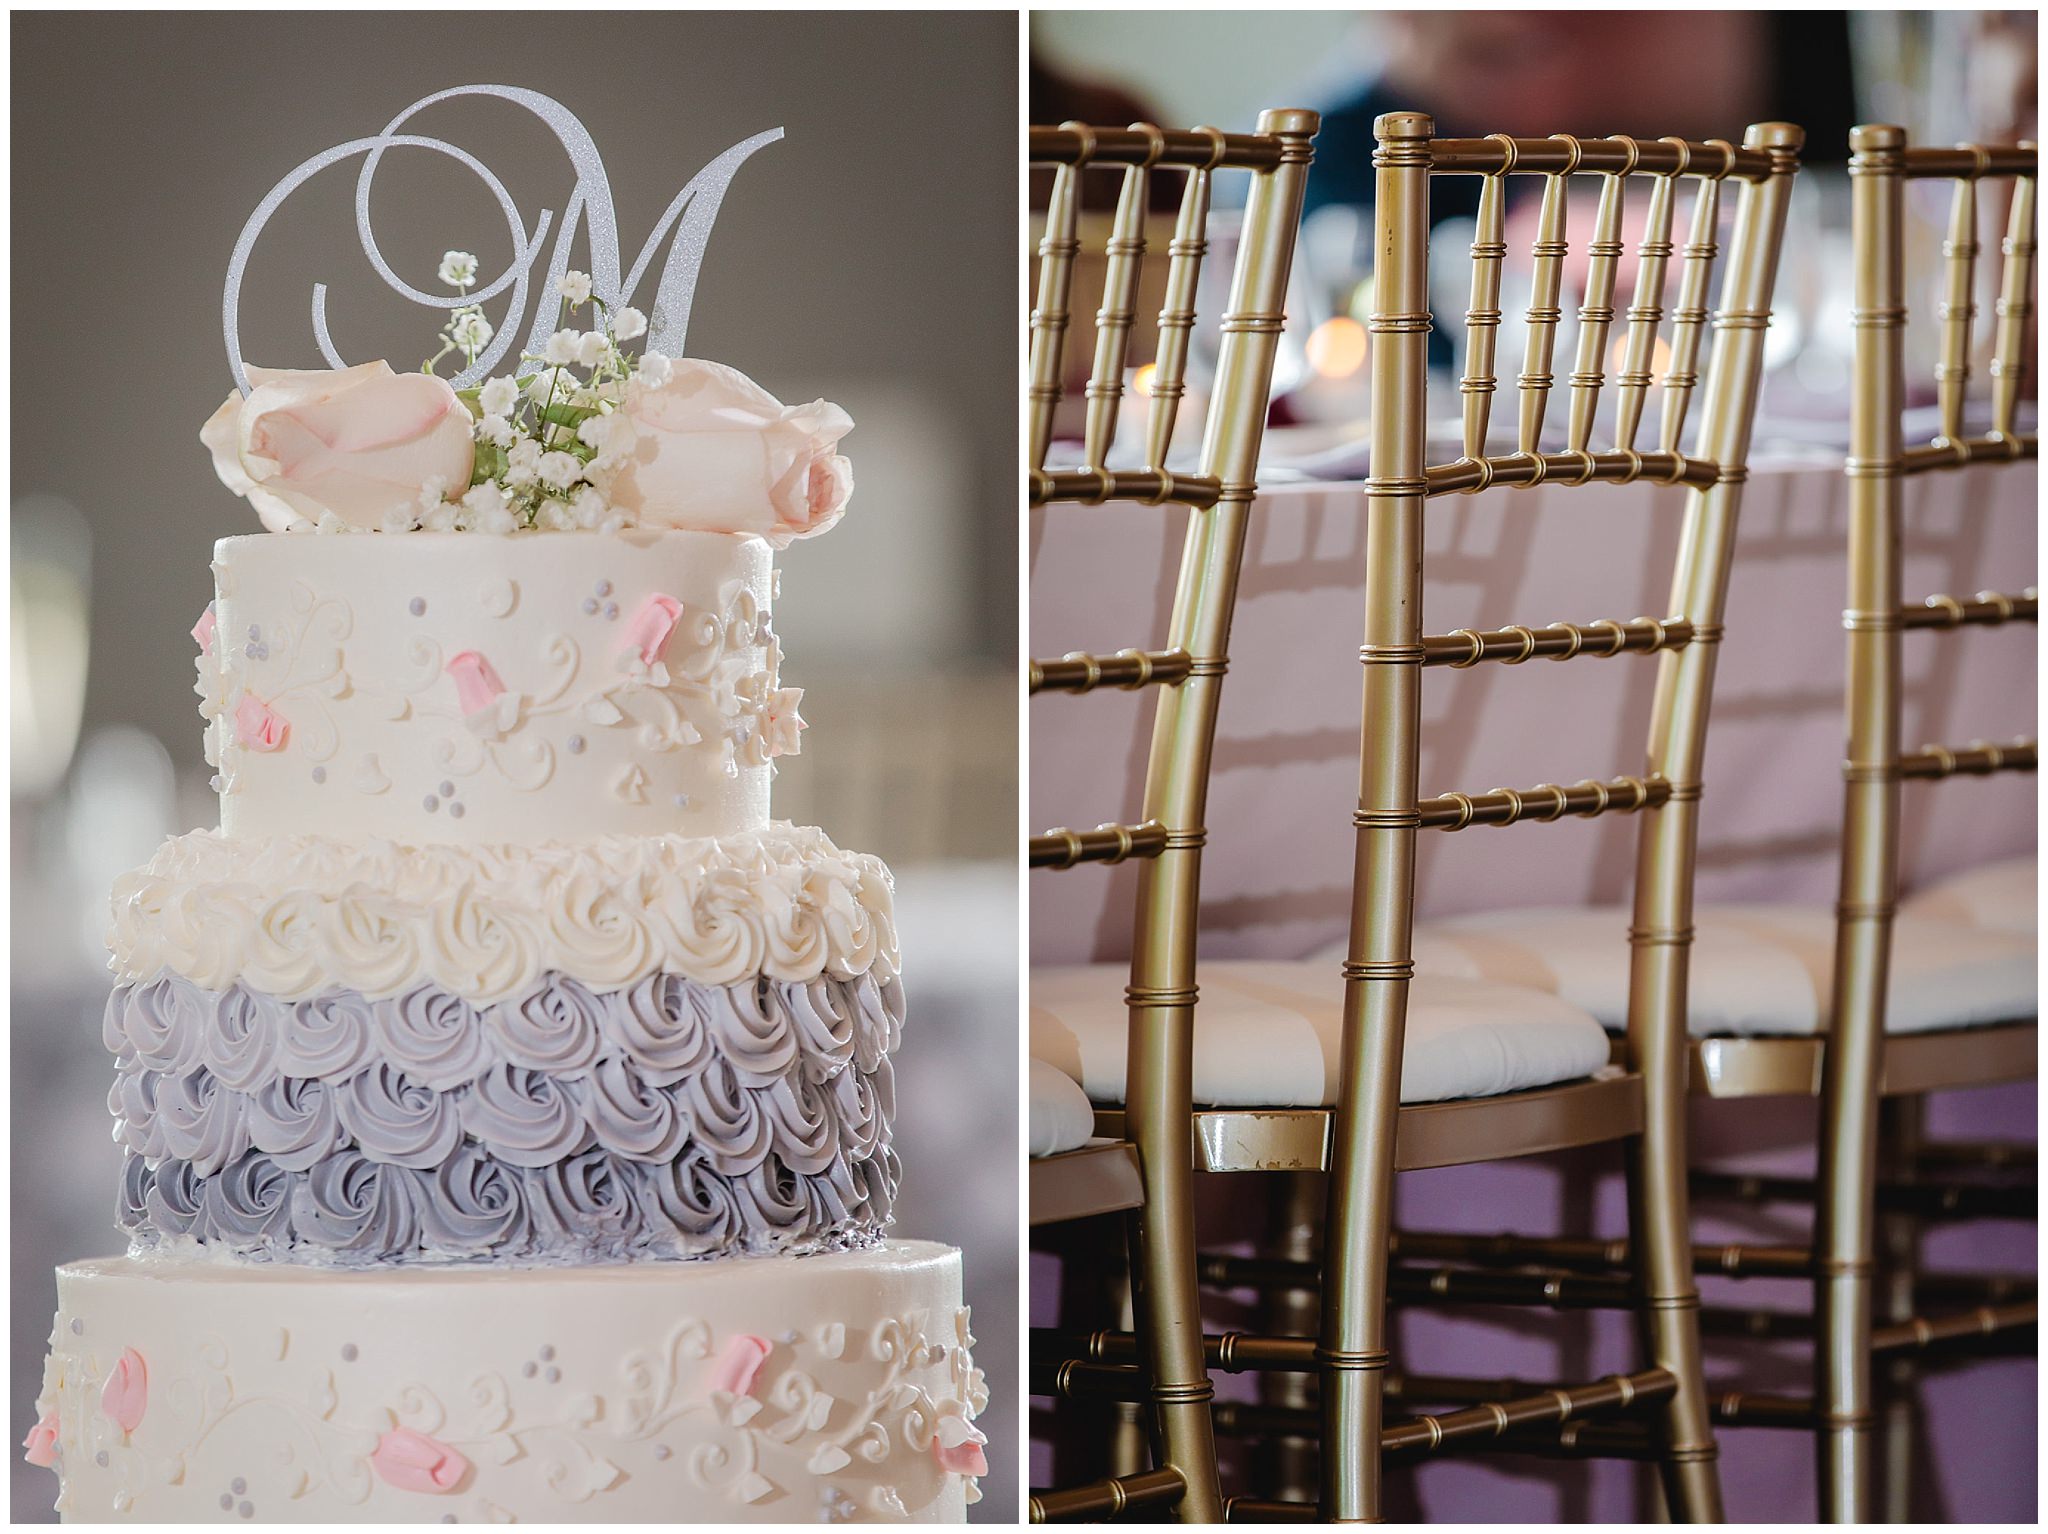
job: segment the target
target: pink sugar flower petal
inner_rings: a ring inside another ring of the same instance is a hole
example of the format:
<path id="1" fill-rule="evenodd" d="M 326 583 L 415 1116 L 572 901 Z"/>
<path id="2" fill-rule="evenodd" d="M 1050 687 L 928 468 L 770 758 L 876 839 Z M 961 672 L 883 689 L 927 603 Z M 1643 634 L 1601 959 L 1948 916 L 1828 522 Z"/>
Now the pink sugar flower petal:
<path id="1" fill-rule="evenodd" d="M 432 1437 L 400 1427 L 384 1433 L 369 1463 L 385 1481 L 401 1490 L 441 1495 L 455 1490 L 467 1474 L 471 1463 L 460 1453 Z"/>
<path id="2" fill-rule="evenodd" d="M 253 693 L 244 692 L 236 707 L 234 715 L 237 737 L 242 746 L 257 752 L 275 752 L 284 746 L 289 734 L 289 722 Z"/>
<path id="3" fill-rule="evenodd" d="M 760 1368 L 772 1351 L 771 1344 L 761 1337 L 742 1334 L 734 1337 L 728 1342 L 717 1360 L 711 1382 L 711 1389 L 739 1396 L 750 1395 Z"/>
<path id="4" fill-rule="evenodd" d="M 637 651 L 641 660 L 650 667 L 663 659 L 682 616 L 682 604 L 671 596 L 655 593 L 646 598 L 626 625 L 624 647 Z"/>
<path id="5" fill-rule="evenodd" d="M 492 706 L 493 701 L 507 690 L 489 661 L 478 652 L 463 651 L 450 658 L 444 668 L 456 685 L 459 705 L 465 715 L 472 715 Z"/>
<path id="6" fill-rule="evenodd" d="M 58 1433 L 56 1413 L 52 1411 L 46 1413 L 30 1430 L 23 1443 L 24 1457 L 29 1464 L 47 1468 L 54 1464 Z"/>
<path id="7" fill-rule="evenodd" d="M 145 1361 L 139 1353 L 131 1348 L 125 1350 L 110 1372 L 102 1390 L 101 1404 L 104 1411 L 125 1433 L 132 1433 L 143 1419 L 147 1406 L 147 1371 Z"/>

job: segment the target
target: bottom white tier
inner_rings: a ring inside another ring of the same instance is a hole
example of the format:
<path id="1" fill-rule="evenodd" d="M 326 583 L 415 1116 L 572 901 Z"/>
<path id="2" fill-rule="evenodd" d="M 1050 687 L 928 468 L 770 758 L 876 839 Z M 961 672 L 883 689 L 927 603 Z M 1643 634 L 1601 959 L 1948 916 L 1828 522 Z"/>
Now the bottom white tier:
<path id="1" fill-rule="evenodd" d="M 418 1269 L 373 1273 L 157 1259 L 104 1259 L 59 1268 L 59 1307 L 29 1457 L 59 1472 L 58 1508 L 67 1520 L 441 1522 L 499 1521 L 634 1522 L 962 1521 L 983 1456 L 971 1420 L 987 1396 L 972 1362 L 957 1250 L 932 1243 L 891 1242 L 872 1250 L 811 1256 L 551 1269 Z"/>

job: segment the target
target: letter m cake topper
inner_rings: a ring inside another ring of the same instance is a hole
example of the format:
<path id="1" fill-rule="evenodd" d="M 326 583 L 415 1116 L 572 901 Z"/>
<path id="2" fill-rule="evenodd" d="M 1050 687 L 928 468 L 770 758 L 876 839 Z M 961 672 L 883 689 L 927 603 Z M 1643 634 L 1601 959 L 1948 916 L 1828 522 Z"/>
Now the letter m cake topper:
<path id="1" fill-rule="evenodd" d="M 555 220 L 552 210 L 542 210 L 530 229 L 502 182 L 475 156 L 445 140 L 400 131 L 419 111 L 461 95 L 495 97 L 528 109 L 551 129 L 570 158 L 577 180 L 551 244 L 542 291 L 550 294 L 566 271 L 579 225 L 587 220 L 592 290 L 613 309 L 630 301 L 662 241 L 674 231 L 649 314 L 648 346 L 676 357 L 681 354 L 704 249 L 727 188 L 741 165 L 760 149 L 783 138 L 780 127 L 748 137 L 709 162 L 683 187 L 660 218 L 631 268 L 621 277 L 619 239 L 609 182 L 594 142 L 578 118 L 546 95 L 518 87 L 477 85 L 437 91 L 402 111 L 377 134 L 333 147 L 302 162 L 268 193 L 245 224 L 231 256 L 223 296 L 224 337 L 235 383 L 246 397 L 250 390 L 239 335 L 239 304 L 244 271 L 257 238 L 277 208 L 313 175 L 340 161 L 363 155 L 355 192 L 357 227 L 364 254 L 388 286 L 416 304 L 444 310 L 488 301 L 510 288 L 509 306 L 490 344 L 455 381 L 458 388 L 476 384 L 496 369 L 524 322 L 536 262 Z M 514 247 L 510 262 L 494 280 L 467 294 L 439 295 L 424 293 L 402 280 L 381 255 L 371 224 L 369 206 L 375 174 L 387 149 L 425 149 L 449 156 L 475 174 L 497 199 Z M 311 324 L 322 356 L 336 370 L 347 366 L 331 341 L 326 316 L 326 284 L 317 282 L 312 289 Z M 554 316 L 545 302 L 537 306 L 524 352 L 543 350 Z"/>

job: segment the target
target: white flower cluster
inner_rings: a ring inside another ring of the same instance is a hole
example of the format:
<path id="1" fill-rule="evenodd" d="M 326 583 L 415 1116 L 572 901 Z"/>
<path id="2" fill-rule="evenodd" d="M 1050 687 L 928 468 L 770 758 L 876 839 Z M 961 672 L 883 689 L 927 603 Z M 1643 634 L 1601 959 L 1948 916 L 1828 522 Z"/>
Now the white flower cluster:
<path id="1" fill-rule="evenodd" d="M 528 529 L 618 531 L 633 519 L 608 503 L 602 488 L 616 459 L 606 452 L 612 419 L 634 381 L 658 388 L 671 375 L 671 359 L 653 350 L 628 359 L 621 344 L 646 336 L 648 320 L 636 308 L 610 306 L 595 296 L 590 275 L 570 270 L 559 280 L 560 324 L 540 353 L 522 353 L 520 366 L 534 371 L 493 378 L 477 388 L 458 392 L 474 416 L 474 463 L 467 486 L 430 478 L 416 503 L 385 518 L 382 531 L 473 531 L 502 534 Z M 458 308 L 442 333 L 443 350 L 425 364 L 426 372 L 454 351 L 472 365 L 494 334 L 479 305 Z M 461 292 L 476 281 L 477 259 L 469 252 L 446 252 L 438 276 Z M 321 533 L 356 530 L 331 512 L 317 524 Z M 578 330 L 569 321 L 585 305 L 593 306 L 594 328 Z"/>

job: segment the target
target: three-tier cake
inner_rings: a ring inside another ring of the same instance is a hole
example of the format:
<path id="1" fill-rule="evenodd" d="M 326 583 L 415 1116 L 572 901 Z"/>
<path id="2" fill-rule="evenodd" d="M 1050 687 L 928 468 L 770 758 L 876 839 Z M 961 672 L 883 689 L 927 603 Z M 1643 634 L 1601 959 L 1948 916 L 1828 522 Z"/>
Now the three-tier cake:
<path id="1" fill-rule="evenodd" d="M 64 1266 L 31 1460 L 57 1470 L 67 1519 L 437 1521 L 959 1520 L 985 1464 L 957 1250 L 886 1237 L 897 1180 L 891 1059 L 905 1016 L 887 869 L 768 813 L 775 759 L 798 747 L 798 693 L 781 682 L 772 547 L 832 525 L 851 490 L 836 406 L 785 407 L 729 368 L 620 351 L 645 322 L 598 301 L 596 325 L 554 336 L 542 366 L 466 389 L 384 367 L 250 374 L 203 433 L 225 483 L 253 501 L 270 530 L 216 545 L 215 598 L 193 631 L 221 828 L 175 837 L 115 887 L 106 1024 L 129 1256 Z M 562 279 L 563 313 L 590 303 L 587 277 Z M 474 361 L 478 328 L 452 343 Z"/>

